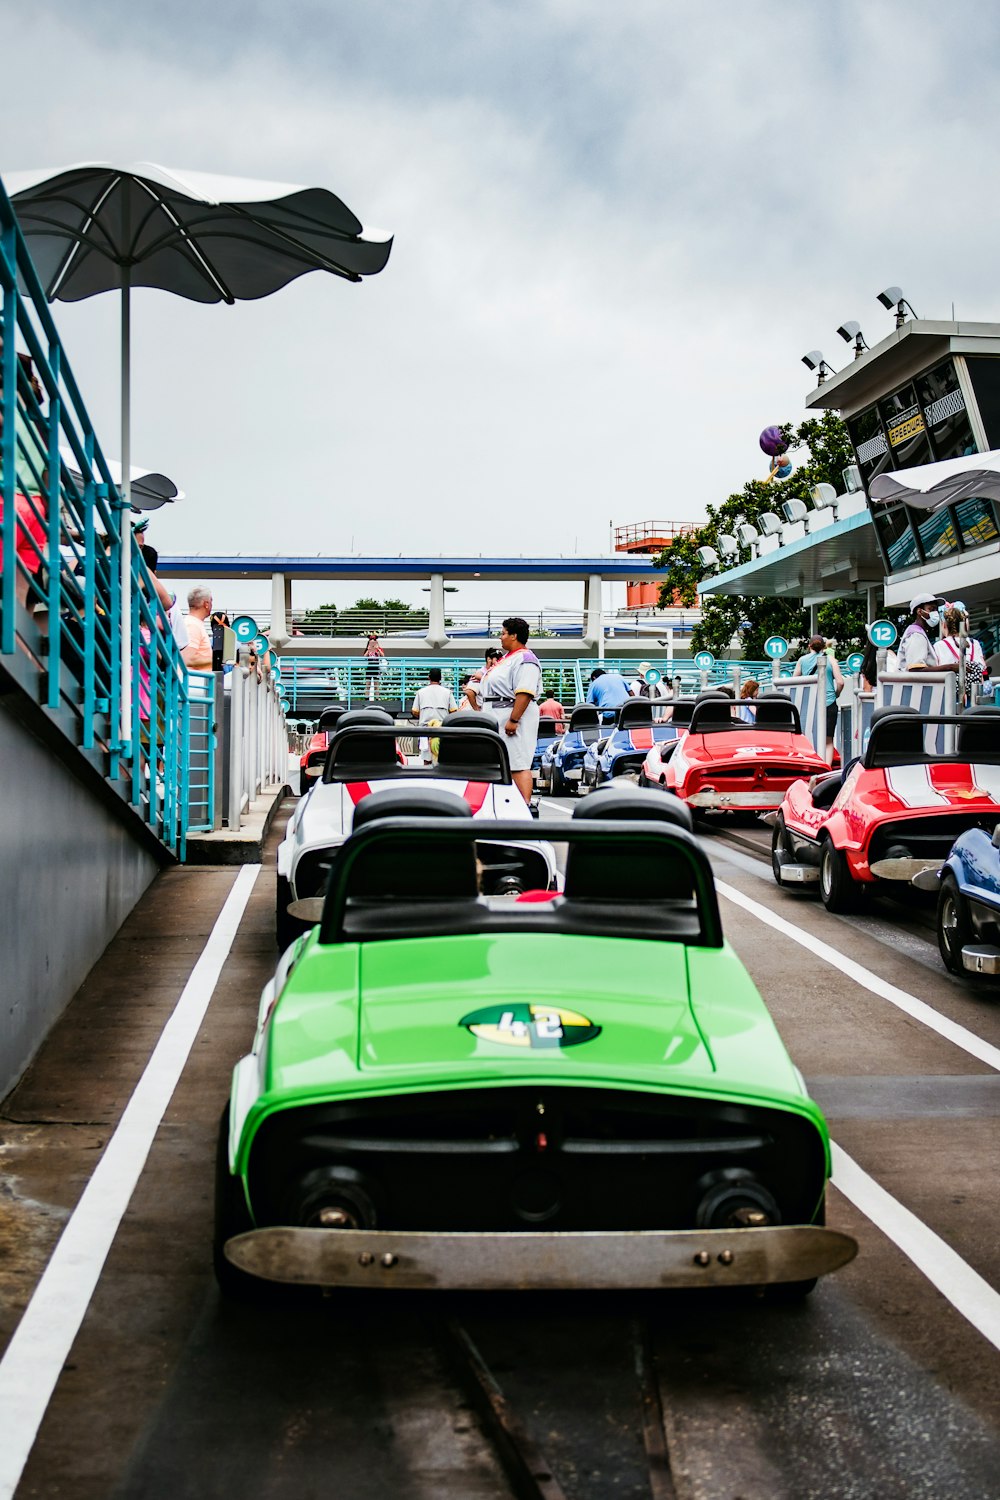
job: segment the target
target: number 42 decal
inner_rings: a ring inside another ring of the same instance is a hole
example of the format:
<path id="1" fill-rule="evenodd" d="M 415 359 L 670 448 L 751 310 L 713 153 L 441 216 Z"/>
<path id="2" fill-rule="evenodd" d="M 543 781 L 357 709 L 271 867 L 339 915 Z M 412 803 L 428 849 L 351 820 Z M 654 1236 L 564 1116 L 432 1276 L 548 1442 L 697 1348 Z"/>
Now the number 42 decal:
<path id="1" fill-rule="evenodd" d="M 534 1050 L 569 1047 L 596 1038 L 602 1030 L 586 1017 L 574 1011 L 549 1005 L 516 1004 L 508 1007 L 492 1006 L 467 1014 L 459 1023 L 473 1035 L 485 1041 Z"/>

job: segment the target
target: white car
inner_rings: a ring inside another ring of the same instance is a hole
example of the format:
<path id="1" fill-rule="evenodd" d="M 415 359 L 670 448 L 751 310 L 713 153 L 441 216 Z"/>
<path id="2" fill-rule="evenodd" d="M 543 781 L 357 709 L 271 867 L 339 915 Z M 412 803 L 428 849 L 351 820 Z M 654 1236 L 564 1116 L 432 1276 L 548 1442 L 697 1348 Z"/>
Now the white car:
<path id="1" fill-rule="evenodd" d="M 429 729 L 397 728 L 384 710 L 362 709 L 342 714 L 330 741 L 323 773 L 297 805 L 277 852 L 276 940 L 282 949 L 312 924 L 287 910 L 291 903 L 323 895 L 334 853 L 353 828 L 355 806 L 363 799 L 403 786 L 419 795 L 423 789 L 453 794 L 467 805 L 475 819 L 523 821 L 527 813 L 524 801 L 512 781 L 507 750 L 492 715 L 465 711 L 451 715 L 442 727 Z M 477 846 L 484 894 L 501 895 L 531 889 L 554 890 L 560 885 L 554 851 L 548 842 L 502 845 L 494 840 Z M 437 765 L 424 765 L 419 756 L 406 758 L 398 742 L 415 737 L 437 741 Z"/>

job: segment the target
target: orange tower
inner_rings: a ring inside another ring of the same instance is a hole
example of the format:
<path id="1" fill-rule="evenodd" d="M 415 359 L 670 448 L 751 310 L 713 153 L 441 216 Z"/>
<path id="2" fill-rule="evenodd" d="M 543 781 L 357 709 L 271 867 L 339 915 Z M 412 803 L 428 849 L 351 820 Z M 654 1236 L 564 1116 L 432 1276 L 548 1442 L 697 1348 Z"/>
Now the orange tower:
<path id="1" fill-rule="evenodd" d="M 698 527 L 693 523 L 649 521 L 614 528 L 614 551 L 641 555 L 656 555 L 669 548 L 678 536 L 695 531 Z M 626 586 L 626 608 L 630 610 L 639 609 L 656 609 L 659 602 L 659 584 L 654 581 L 629 581 Z M 680 601 L 675 597 L 673 604 L 679 607 Z"/>

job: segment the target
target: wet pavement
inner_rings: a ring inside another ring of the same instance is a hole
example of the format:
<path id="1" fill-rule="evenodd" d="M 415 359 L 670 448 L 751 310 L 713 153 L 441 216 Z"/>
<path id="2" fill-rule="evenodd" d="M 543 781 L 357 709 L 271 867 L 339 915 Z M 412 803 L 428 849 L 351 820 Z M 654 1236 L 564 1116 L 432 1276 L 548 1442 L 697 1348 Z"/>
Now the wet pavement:
<path id="1" fill-rule="evenodd" d="M 223 973 L 56 1386 L 16 1494 L 20 1497 L 223 1497 L 247 1491 L 270 1497 L 505 1497 L 511 1490 L 439 1338 L 445 1311 L 460 1317 L 572 1497 L 648 1495 L 633 1356 L 635 1328 L 646 1328 L 659 1374 L 676 1491 L 679 1497 L 980 1496 L 995 1493 L 1000 1461 L 1000 1353 L 856 1206 L 832 1188 L 827 1221 L 859 1238 L 860 1256 L 799 1307 L 776 1307 L 745 1295 L 459 1299 L 331 1297 L 256 1309 L 222 1304 L 212 1278 L 210 1255 L 214 1140 L 231 1068 L 251 1037 L 259 995 L 275 964 L 273 854 L 280 818 Z M 998 1072 L 724 897 L 725 931 L 764 994 L 789 1049 L 827 1113 L 834 1141 L 996 1289 L 1000 1279 L 996 1236 Z M 0 1113 L 0 1338 L 7 1343 L 231 891 L 235 870 L 207 868 L 165 871 L 145 895 Z M 718 880 L 999 1047 L 1000 990 L 970 988 L 944 974 L 919 913 L 901 916 L 885 901 L 863 919 L 831 917 L 813 900 L 777 890 L 750 837 L 739 845 L 708 839 Z"/>

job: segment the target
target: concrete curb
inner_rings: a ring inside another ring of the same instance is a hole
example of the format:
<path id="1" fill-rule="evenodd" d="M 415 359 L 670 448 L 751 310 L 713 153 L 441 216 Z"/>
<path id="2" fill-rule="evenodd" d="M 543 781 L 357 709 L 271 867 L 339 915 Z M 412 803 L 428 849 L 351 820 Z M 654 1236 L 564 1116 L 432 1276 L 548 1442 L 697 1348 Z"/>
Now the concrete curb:
<path id="1" fill-rule="evenodd" d="M 263 846 L 272 823 L 284 798 L 293 794 L 289 784 L 283 784 L 264 793 L 251 804 L 239 830 L 231 832 L 227 829 L 188 836 L 185 865 L 235 866 L 262 862 Z"/>

